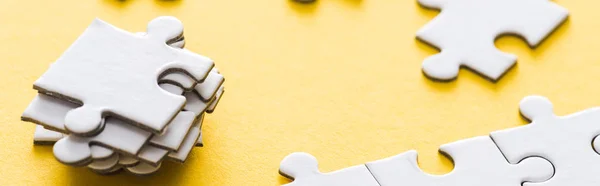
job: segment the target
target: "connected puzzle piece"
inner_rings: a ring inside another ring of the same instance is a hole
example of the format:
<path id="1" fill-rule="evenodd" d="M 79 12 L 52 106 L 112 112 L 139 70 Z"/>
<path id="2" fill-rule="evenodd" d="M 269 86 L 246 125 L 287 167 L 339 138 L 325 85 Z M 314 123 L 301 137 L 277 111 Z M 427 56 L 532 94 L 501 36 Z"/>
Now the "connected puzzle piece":
<path id="1" fill-rule="evenodd" d="M 371 174 L 365 165 L 359 165 L 332 172 L 328 173 L 321 173 L 318 169 L 318 163 L 315 157 L 307 153 L 297 152 L 289 155 L 282 160 L 279 171 L 281 175 L 282 175 L 295 181 L 285 185 L 288 186 L 380 186 Z"/>
<path id="2" fill-rule="evenodd" d="M 131 155 L 136 155 L 152 135 L 150 132 L 144 130 L 129 124 L 119 119 L 109 117 L 105 119 L 105 123 L 102 131 L 98 135 L 90 137 L 82 137 L 74 135 L 70 135 L 63 138 L 56 142 L 53 148 L 53 152 L 57 160 L 63 163 L 71 165 L 84 165 L 91 161 L 93 157 L 91 147 L 92 144 L 98 144 L 110 147 L 120 152 Z"/>
<path id="3" fill-rule="evenodd" d="M 429 77 L 439 80 L 451 80 L 456 78 L 460 67 L 466 67 L 494 81 L 498 79 L 516 63 L 516 56 L 499 51 L 494 44 L 495 39 L 500 35 L 507 34 L 516 34 L 523 37 L 531 47 L 535 47 L 560 24 L 565 21 L 568 15 L 567 10 L 547 0 L 419 0 L 418 2 L 423 6 L 434 9 L 442 9 L 441 13 L 417 32 L 417 38 L 440 49 L 440 53 L 429 57 L 423 62 L 422 71 Z"/>
<path id="4" fill-rule="evenodd" d="M 181 96 L 171 94 L 159 88 L 156 81 L 162 76 L 175 71 L 179 71 L 191 77 L 197 82 L 202 82 L 208 74 L 213 65 L 212 60 L 185 50 L 168 46 L 165 42 L 182 34 L 183 28 L 180 21 L 172 17 L 159 17 L 148 24 L 147 34 L 142 36 L 129 33 L 100 20 L 96 19 L 77 40 L 34 84 L 34 88 L 42 92 L 71 100 L 82 104 L 82 106 L 68 112 L 65 118 L 65 127 L 68 131 L 81 135 L 90 135 L 99 131 L 103 116 L 110 114 L 136 124 L 155 133 L 160 133 L 175 116 L 184 105 L 185 99 Z"/>
<path id="5" fill-rule="evenodd" d="M 553 168 L 551 163 L 544 159 L 535 157 L 526 159 L 518 164 L 510 164 L 503 156 L 492 140 L 488 136 L 484 136 L 459 141 L 441 146 L 440 152 L 450 155 L 455 165 L 454 170 L 446 175 L 431 175 L 424 172 L 419 168 L 417 161 L 417 151 L 410 151 L 388 158 L 368 163 L 366 165 L 381 186 L 396 186 L 409 185 L 432 186 L 520 186 L 524 182 L 537 182 L 544 181 L 552 177 L 553 173 Z"/>
<path id="6" fill-rule="evenodd" d="M 597 136 L 600 134 L 600 108 L 591 108 L 572 114 L 565 116 L 556 116 L 553 112 L 553 105 L 547 98 L 539 96 L 528 96 L 521 101 L 520 106 L 521 115 L 533 121 L 530 124 L 520 127 L 493 132 L 491 134 L 492 139 L 495 141 L 501 151 L 509 162 L 516 163 L 525 158 L 535 156 L 542 157 L 549 160 L 554 166 L 556 171 L 554 177 L 546 182 L 540 183 L 527 183 L 524 185 L 533 185 L 554 186 L 577 185 L 583 186 L 592 185 L 598 185 L 600 182 L 600 166 L 600 156 L 593 148 L 599 149 Z"/>

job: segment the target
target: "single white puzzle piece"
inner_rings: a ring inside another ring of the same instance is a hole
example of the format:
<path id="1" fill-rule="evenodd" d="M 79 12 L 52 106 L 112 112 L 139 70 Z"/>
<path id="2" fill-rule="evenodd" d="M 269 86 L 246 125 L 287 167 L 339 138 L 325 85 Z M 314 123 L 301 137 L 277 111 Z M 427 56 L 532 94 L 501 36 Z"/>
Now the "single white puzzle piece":
<path id="1" fill-rule="evenodd" d="M 82 106 L 70 111 L 65 118 L 65 128 L 71 132 L 82 135 L 92 133 L 100 128 L 102 117 L 109 113 L 148 129 L 156 133 L 160 133 L 182 107 L 185 101 L 182 96 L 171 94 L 159 88 L 156 80 L 169 72 L 178 71 L 184 72 L 198 82 L 202 82 L 208 74 L 213 65 L 212 60 L 188 51 L 168 46 L 165 42 L 180 35 L 183 29 L 181 22 L 173 17 L 160 17 L 151 21 L 148 25 L 147 34 L 142 36 L 129 33 L 97 19 L 84 32 L 73 44 L 34 84 L 34 88 L 42 92 L 62 97 L 82 104 Z M 171 28 L 169 31 L 163 28 Z"/>
<path id="2" fill-rule="evenodd" d="M 528 158 L 518 164 L 509 164 L 489 136 L 483 136 L 459 141 L 441 146 L 440 152 L 450 155 L 455 165 L 454 170 L 445 175 L 433 175 L 423 172 L 419 167 L 417 161 L 417 151 L 410 151 L 388 158 L 365 164 L 381 186 L 394 186 L 409 185 L 432 186 L 520 186 L 524 182 L 539 182 L 547 180 L 551 178 L 554 172 L 552 164 L 545 159 L 536 157 Z"/>
<path id="3" fill-rule="evenodd" d="M 36 127 L 34 135 L 34 144 L 42 144 L 40 145 L 48 144 L 52 144 L 64 137 L 64 134 L 54 131 L 49 130 L 40 125 L 36 125 Z"/>
<path id="4" fill-rule="evenodd" d="M 307 153 L 297 152 L 289 155 L 282 160 L 279 170 L 280 174 L 294 181 L 285 186 L 380 186 L 371 174 L 365 165 L 359 165 L 328 173 L 321 173 L 318 169 L 318 163 L 315 157 Z"/>
<path id="5" fill-rule="evenodd" d="M 441 13 L 417 32 L 417 38 L 440 49 L 441 53 L 428 57 L 423 63 L 422 69 L 426 76 L 439 80 L 451 80 L 456 78 L 460 67 L 466 67 L 494 81 L 498 79 L 516 63 L 516 56 L 499 51 L 495 46 L 494 41 L 498 36 L 506 34 L 516 34 L 525 39 L 530 46 L 535 47 L 564 21 L 568 16 L 567 10 L 547 0 L 417 0 L 422 6 L 434 9 L 441 9 Z"/>
<path id="6" fill-rule="evenodd" d="M 556 186 L 574 185 L 583 186 L 600 185 L 600 166 L 600 155 L 595 151 L 593 145 L 597 149 L 599 141 L 597 137 L 600 133 L 600 108 L 598 107 L 588 109 L 572 114 L 565 116 L 556 116 L 553 111 L 553 105 L 547 98 L 539 96 L 528 96 L 519 103 L 521 115 L 533 122 L 524 126 L 493 132 L 490 135 L 509 162 L 513 163 L 518 162 L 527 157 L 536 156 L 542 157 L 549 160 L 554 166 L 556 170 L 554 175 L 550 180 L 540 183 L 525 183 L 525 185 Z"/>

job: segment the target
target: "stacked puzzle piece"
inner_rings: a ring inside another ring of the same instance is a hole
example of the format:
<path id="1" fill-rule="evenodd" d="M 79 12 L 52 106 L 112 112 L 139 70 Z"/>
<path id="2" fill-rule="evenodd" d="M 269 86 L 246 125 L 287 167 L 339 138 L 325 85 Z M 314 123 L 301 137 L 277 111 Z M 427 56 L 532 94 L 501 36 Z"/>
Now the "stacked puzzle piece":
<path id="1" fill-rule="evenodd" d="M 214 66 L 213 60 L 184 49 L 183 25 L 176 17 L 157 17 L 149 23 L 145 33 L 128 33 L 97 18 L 70 47 L 34 84 L 34 89 L 39 92 L 23 113 L 22 120 L 37 124 L 33 140 L 37 144 L 54 144 L 53 152 L 56 159 L 65 164 L 75 166 L 85 166 L 99 173 L 111 173 L 122 169 L 135 174 L 143 175 L 152 173 L 158 170 L 163 160 L 167 159 L 183 163 L 194 146 L 202 146 L 201 129 L 204 114 L 213 112 L 224 91 L 224 78 Z"/>

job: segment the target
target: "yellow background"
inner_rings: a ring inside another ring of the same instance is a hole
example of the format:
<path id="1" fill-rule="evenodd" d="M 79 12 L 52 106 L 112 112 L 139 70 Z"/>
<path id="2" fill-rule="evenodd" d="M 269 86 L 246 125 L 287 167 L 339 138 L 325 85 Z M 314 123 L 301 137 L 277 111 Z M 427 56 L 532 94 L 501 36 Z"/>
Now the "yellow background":
<path id="1" fill-rule="evenodd" d="M 2 0 L 0 6 L 0 185 L 172 185 L 278 185 L 289 182 L 278 174 L 279 161 L 294 151 L 305 151 L 317 156 L 322 171 L 326 172 L 387 157 L 412 149 L 418 149 L 420 165 L 427 172 L 441 174 L 449 172 L 454 165 L 437 152 L 439 145 L 474 136 L 485 135 L 492 131 L 526 124 L 519 116 L 517 104 L 525 95 L 538 94 L 549 97 L 554 103 L 558 114 L 566 114 L 600 104 L 600 89 L 597 84 L 600 79 L 600 39 L 599 2 L 586 0 L 560 0 L 554 1 L 571 11 L 570 19 L 536 49 L 531 49 L 522 41 L 514 37 L 504 37 L 495 42 L 500 49 L 518 55 L 518 65 L 496 84 L 469 71 L 461 70 L 458 80 L 448 83 L 434 82 L 424 77 L 420 69 L 422 60 L 438 51 L 414 39 L 415 32 L 435 16 L 438 12 L 420 8 L 414 0 L 320 0 L 313 4 L 305 5 L 286 0 L 191 0 L 169 1 L 139 0 L 124 1 L 110 0 L 87 1 L 83 0 L 37 1 Z M 49 147 L 32 145 L 34 125 L 20 121 L 20 115 L 36 93 L 32 88 L 33 81 L 43 73 L 96 17 L 132 32 L 144 31 L 147 22 L 159 15 L 174 15 L 184 22 L 187 48 L 212 58 L 226 78 L 226 93 L 215 113 L 207 117 L 203 130 L 206 147 L 195 149 L 185 164 L 167 163 L 153 176 L 139 177 L 126 173 L 110 176 L 100 176 L 84 168 L 72 168 L 56 162 Z"/>

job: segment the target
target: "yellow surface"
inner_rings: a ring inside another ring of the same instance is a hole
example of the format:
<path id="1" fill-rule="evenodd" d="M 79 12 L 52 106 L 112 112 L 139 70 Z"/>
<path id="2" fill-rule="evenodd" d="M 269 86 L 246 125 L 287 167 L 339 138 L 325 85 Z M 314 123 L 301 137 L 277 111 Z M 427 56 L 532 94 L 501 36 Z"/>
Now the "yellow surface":
<path id="1" fill-rule="evenodd" d="M 554 1 L 570 10 L 571 15 L 568 21 L 537 49 L 532 50 L 522 41 L 513 37 L 502 38 L 496 42 L 499 49 L 519 55 L 518 65 L 497 83 L 492 83 L 469 71 L 461 71 L 458 80 L 448 83 L 433 82 L 421 75 L 421 60 L 437 51 L 415 40 L 415 32 L 438 13 L 420 8 L 414 0 L 322 0 L 310 5 L 297 4 L 286 0 L 192 0 L 170 1 L 136 0 L 127 1 L 107 0 L 88 1 L 76 0 L 50 1 L 0 0 L 0 89 L 0 185 L 205 185 L 279 185 L 288 182 L 276 173 L 281 159 L 293 151 L 306 151 L 318 157 L 322 171 L 330 171 L 387 157 L 412 149 L 419 150 L 421 167 L 430 173 L 443 174 L 452 170 L 452 163 L 437 153 L 438 146 L 461 139 L 487 134 L 492 131 L 521 125 L 526 123 L 519 118 L 517 104 L 525 95 L 540 94 L 548 97 L 556 104 L 556 113 L 565 114 L 600 104 L 600 89 L 597 84 L 600 77 L 600 25 L 598 9 L 600 2 L 584 0 L 562 0 Z M 125 173 L 114 176 L 99 176 L 83 168 L 72 168 L 56 162 L 49 147 L 35 146 L 31 142 L 35 125 L 20 121 L 20 115 L 36 93 L 32 88 L 33 81 L 70 45 L 96 16 L 129 31 L 143 31 L 147 22 L 158 15 L 173 15 L 184 21 L 187 46 L 191 50 L 213 58 L 226 79 L 226 93 L 215 114 L 209 115 L 205 121 L 204 133 L 205 147 L 195 149 L 185 164 L 167 163 L 154 176 L 138 177 Z"/>

